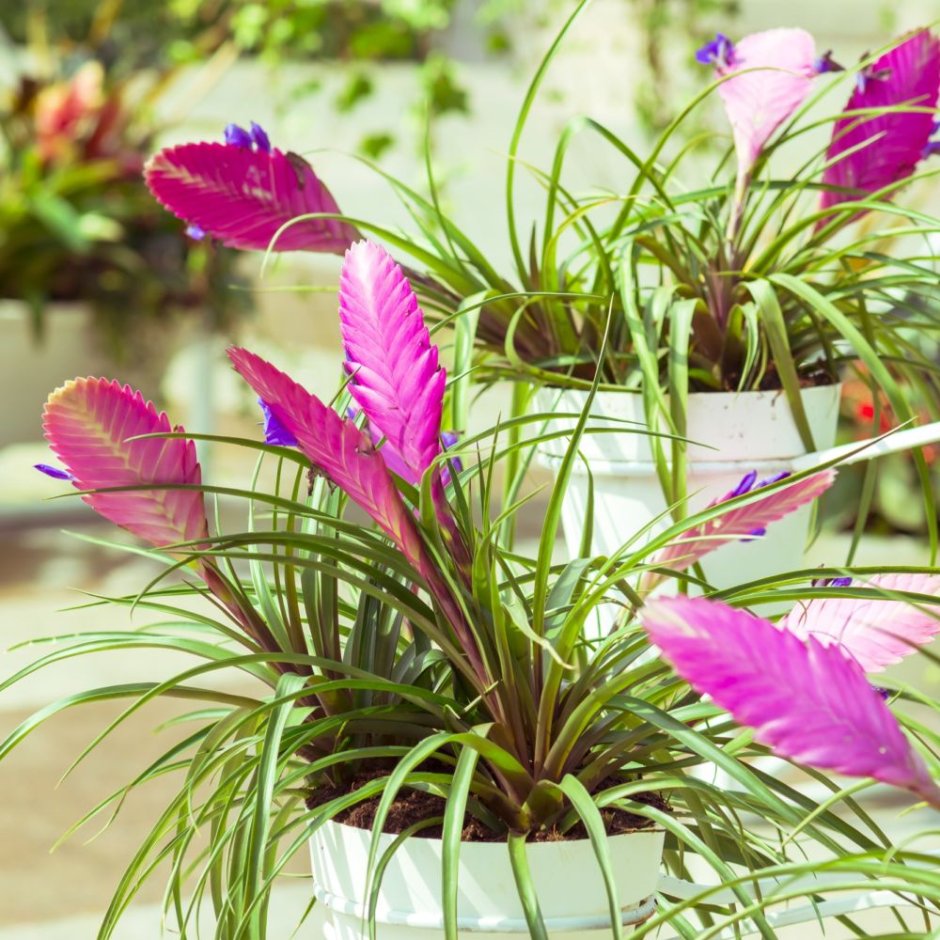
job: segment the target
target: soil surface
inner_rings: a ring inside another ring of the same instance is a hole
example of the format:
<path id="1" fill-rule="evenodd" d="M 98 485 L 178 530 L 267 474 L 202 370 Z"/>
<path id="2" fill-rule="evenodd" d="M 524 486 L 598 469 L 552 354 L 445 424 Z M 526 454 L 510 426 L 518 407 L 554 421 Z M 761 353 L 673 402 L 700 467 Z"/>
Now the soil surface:
<path id="1" fill-rule="evenodd" d="M 390 808 L 383 830 L 387 834 L 399 834 L 420 821 L 443 817 L 447 801 L 441 797 L 418 790 L 403 788 Z M 353 792 L 368 782 L 389 775 L 390 767 L 373 767 L 359 771 L 346 787 L 320 785 L 307 796 L 307 805 L 311 809 Z M 651 827 L 653 823 L 648 818 L 615 808 L 606 808 L 601 811 L 608 835 L 624 834 Z M 363 801 L 335 816 L 334 821 L 359 828 L 372 829 L 381 797 L 377 796 Z M 468 813 L 461 839 L 468 842 L 506 842 L 508 832 L 496 832 Z M 580 821 L 564 833 L 555 828 L 529 833 L 529 842 L 547 842 L 586 839 L 588 834 Z M 641 793 L 634 795 L 633 800 L 666 811 L 670 808 L 658 793 Z M 432 824 L 416 832 L 414 837 L 439 838 L 443 835 L 441 824 Z"/>

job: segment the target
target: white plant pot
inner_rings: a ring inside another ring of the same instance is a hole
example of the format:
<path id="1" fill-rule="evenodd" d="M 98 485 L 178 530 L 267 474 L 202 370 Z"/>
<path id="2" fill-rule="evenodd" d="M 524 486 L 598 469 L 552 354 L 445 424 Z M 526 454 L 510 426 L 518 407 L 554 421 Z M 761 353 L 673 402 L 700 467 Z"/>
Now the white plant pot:
<path id="1" fill-rule="evenodd" d="M 633 543 L 637 547 L 673 523 L 655 469 L 640 395 L 626 392 L 599 392 L 595 398 L 587 429 L 619 428 L 621 433 L 585 433 L 578 448 L 585 461 L 577 461 L 563 502 L 562 519 L 569 553 L 577 553 L 587 512 L 589 485 L 586 463 L 593 477 L 594 513 L 593 551 L 609 556 L 647 525 L 650 533 Z M 747 392 L 743 393 L 694 393 L 689 396 L 687 415 L 687 472 L 688 514 L 702 509 L 707 503 L 731 490 L 751 468 L 764 478 L 786 467 L 789 460 L 806 452 L 783 392 Z M 703 568 L 710 582 L 721 588 L 794 569 L 801 566 L 811 512 L 808 506 L 769 526 L 765 537 L 723 546 L 704 559 Z M 833 446 L 838 418 L 840 385 L 805 388 L 801 395 L 817 450 Z M 535 406 L 539 412 L 569 415 L 581 412 L 588 394 L 580 391 L 545 388 L 538 390 Z M 540 446 L 542 464 L 555 469 L 567 447 L 568 439 L 563 436 Z M 548 422 L 548 431 L 574 428 L 575 417 L 559 417 Z"/>
<path id="2" fill-rule="evenodd" d="M 527 846 L 528 862 L 549 936 L 561 940 L 600 940 L 611 936 L 608 902 L 602 878 L 589 840 L 533 843 Z M 384 873 L 378 895 L 376 919 L 378 940 L 443 940 L 442 871 L 442 842 L 438 839 L 410 838 L 396 851 Z M 328 821 L 310 839 L 316 898 L 330 910 L 324 940 L 361 940 L 368 935 L 364 918 L 367 865 L 372 832 Z M 461 844 L 458 872 L 458 928 L 461 936 L 482 934 L 490 940 L 515 940 L 529 935 L 505 843 L 468 843 Z M 659 878 L 664 832 L 653 828 L 611 837 L 608 841 L 626 933 L 632 932 L 630 925 L 642 922 L 654 913 L 654 897 Z M 380 835 L 379 857 L 393 843 L 395 836 Z"/>
<path id="3" fill-rule="evenodd" d="M 178 322 L 137 324 L 133 336 L 128 336 L 128 362 L 118 363 L 103 350 L 96 331 L 92 309 L 84 303 L 49 303 L 43 313 L 44 325 L 42 342 L 33 337 L 29 308 L 20 300 L 0 299 L 0 446 L 42 440 L 42 408 L 50 392 L 71 378 L 90 375 L 112 377 L 140 388 L 149 398 L 157 397 L 162 374 L 174 345 L 181 340 Z"/>

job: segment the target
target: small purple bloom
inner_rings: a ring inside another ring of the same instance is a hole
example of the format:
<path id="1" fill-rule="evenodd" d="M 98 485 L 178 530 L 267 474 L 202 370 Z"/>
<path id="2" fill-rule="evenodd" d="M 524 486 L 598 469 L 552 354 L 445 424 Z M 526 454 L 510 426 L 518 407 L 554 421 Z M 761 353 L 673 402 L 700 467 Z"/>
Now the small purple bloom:
<path id="1" fill-rule="evenodd" d="M 816 59 L 813 66 L 814 71 L 818 74 L 840 72 L 845 70 L 843 66 L 835 61 L 832 57 L 832 50 L 830 49 Z"/>
<path id="2" fill-rule="evenodd" d="M 234 146 L 243 149 L 252 149 L 253 141 L 252 135 L 242 127 L 234 123 L 228 123 L 224 130 L 224 140 L 227 145 Z"/>
<path id="3" fill-rule="evenodd" d="M 298 447 L 298 441 L 276 417 L 267 403 L 259 398 L 258 402 L 264 418 L 264 428 L 265 440 L 267 444 L 290 447 Z"/>
<path id="4" fill-rule="evenodd" d="M 890 689 L 883 687 L 873 685 L 872 687 L 875 692 L 884 700 L 890 699 L 892 692 Z"/>
<path id="5" fill-rule="evenodd" d="M 740 496 L 750 492 L 754 485 L 757 477 L 757 470 L 752 470 L 744 476 L 738 484 L 730 491 L 726 494 L 723 500 L 729 500 Z"/>
<path id="6" fill-rule="evenodd" d="M 857 90 L 859 94 L 865 94 L 869 81 L 887 81 L 891 76 L 891 72 L 890 68 L 876 68 L 872 65 L 869 65 L 859 71 L 855 80 Z"/>
<path id="7" fill-rule="evenodd" d="M 725 69 L 734 63 L 734 45 L 728 37 L 718 32 L 715 38 L 698 49 L 695 54 L 696 61 L 704 65 L 714 65 L 719 69 Z"/>
<path id="8" fill-rule="evenodd" d="M 852 577 L 836 577 L 834 578 L 822 578 L 814 579 L 810 582 L 813 587 L 846 587 L 852 585 Z"/>
<path id="9" fill-rule="evenodd" d="M 272 149 L 269 137 L 262 127 L 253 121 L 250 124 L 250 137 L 256 149 L 262 152 L 269 153 Z"/>
<path id="10" fill-rule="evenodd" d="M 71 472 L 43 463 L 37 463 L 33 467 L 51 478 L 75 482 L 75 477 Z"/>
<path id="11" fill-rule="evenodd" d="M 752 491 L 775 483 L 791 475 L 789 471 L 781 471 L 757 483 L 757 471 L 753 470 L 744 475 L 737 485 L 724 496 L 721 501 L 727 501 L 746 494 Z M 757 527 L 749 532 L 747 537 L 741 539 L 742 542 L 747 542 L 754 538 L 760 537 L 766 534 L 766 527 Z"/>
<path id="12" fill-rule="evenodd" d="M 445 485 L 450 482 L 450 466 L 457 473 L 462 472 L 463 468 L 461 459 L 458 456 L 448 457 L 449 466 L 445 465 L 442 469 L 442 480 Z M 459 433 L 452 431 L 441 431 L 441 442 L 445 451 L 455 446 L 459 439 Z"/>
<path id="13" fill-rule="evenodd" d="M 206 233 L 203 228 L 196 224 L 189 224 L 186 228 L 186 235 L 190 238 L 196 241 L 201 241 L 206 237 Z"/>
<path id="14" fill-rule="evenodd" d="M 940 155 L 940 139 L 928 140 L 924 148 L 922 156 L 924 159 L 934 155 Z M 935 120 L 929 136 L 933 137 L 940 132 L 940 120 Z"/>

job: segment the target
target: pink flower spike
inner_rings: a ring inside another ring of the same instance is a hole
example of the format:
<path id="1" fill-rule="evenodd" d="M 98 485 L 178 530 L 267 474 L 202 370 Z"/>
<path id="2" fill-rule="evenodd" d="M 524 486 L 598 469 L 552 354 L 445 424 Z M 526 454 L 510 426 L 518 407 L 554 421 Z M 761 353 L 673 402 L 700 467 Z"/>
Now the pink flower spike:
<path id="1" fill-rule="evenodd" d="M 753 538 L 769 525 L 817 498 L 831 486 L 837 473 L 830 468 L 798 480 L 792 484 L 769 491 L 764 498 L 730 509 L 723 514 L 688 529 L 654 555 L 650 565 L 681 571 L 688 568 L 705 556 L 728 542 Z M 756 474 L 747 474 L 738 486 L 724 496 L 711 502 L 708 509 L 777 481 L 772 478 L 755 486 Z M 665 576 L 650 570 L 643 577 L 642 588 L 647 591 L 660 582 Z"/>
<path id="2" fill-rule="evenodd" d="M 267 250 L 281 226 L 293 219 L 311 213 L 338 213 L 339 209 L 328 189 L 315 174 L 309 163 L 296 154 L 231 143 L 202 142 L 185 144 L 161 150 L 148 161 L 144 175 L 151 193 L 166 209 L 188 224 L 190 230 L 205 233 L 230 247 L 253 250 Z M 272 246 L 275 251 L 301 250 L 341 254 L 358 235 L 354 227 L 335 219 L 303 219 L 285 229 Z M 242 135 L 251 140 L 250 133 L 238 128 Z"/>
<path id="3" fill-rule="evenodd" d="M 200 485 L 201 473 L 193 442 L 177 438 L 129 440 L 140 435 L 161 434 L 182 430 L 171 426 L 167 416 L 160 412 L 138 392 L 117 382 L 96 378 L 78 378 L 51 393 L 44 410 L 44 433 L 53 451 L 74 478 L 74 485 L 81 490 L 104 490 L 115 487 L 155 485 L 160 488 L 86 494 L 81 498 L 101 515 L 156 547 L 203 539 L 209 535 L 202 492 L 161 488 L 170 485 Z"/>
<path id="4" fill-rule="evenodd" d="M 415 566 L 423 573 L 425 553 L 412 516 L 403 502 L 383 460 L 368 437 L 352 421 L 346 420 L 274 366 L 247 350 L 232 347 L 228 354 L 235 368 L 263 401 L 281 428 L 295 439 L 299 448 L 317 469 L 369 514 Z"/>
<path id="5" fill-rule="evenodd" d="M 937 604 L 931 605 L 880 598 L 831 597 L 814 599 L 794 607 L 777 625 L 803 639 L 811 636 L 824 646 L 835 645 L 856 660 L 865 672 L 878 672 L 898 662 L 940 633 L 940 575 L 900 573 L 877 575 L 863 581 L 853 582 L 855 586 L 890 592 L 908 592 L 938 597 Z"/>
<path id="6" fill-rule="evenodd" d="M 643 626 L 680 676 L 727 711 L 741 724 L 754 729 L 756 739 L 782 756 L 812 767 L 858 777 L 867 777 L 908 790 L 940 809 L 940 791 L 920 756 L 913 749 L 887 705 L 854 660 L 810 637 L 804 640 L 744 611 L 704 598 L 677 597 L 649 602 L 642 610 Z"/>
<path id="7" fill-rule="evenodd" d="M 868 195 L 909 177 L 925 154 L 934 128 L 934 113 L 940 92 L 940 40 L 926 28 L 913 33 L 859 73 L 856 87 L 845 108 L 848 113 L 835 123 L 831 142 L 826 154 L 827 166 L 823 174 L 823 183 L 847 191 L 825 190 L 821 197 L 821 207 L 825 208 Z M 892 109 L 867 116 L 850 113 L 870 109 Z"/>
<path id="8" fill-rule="evenodd" d="M 340 281 L 339 308 L 348 369 L 353 377 L 349 388 L 373 428 L 387 439 L 382 451 L 402 467 L 402 478 L 415 486 L 440 453 L 441 420 L 446 374 L 439 364 L 437 347 L 433 345 L 416 297 L 404 273 L 385 249 L 368 241 L 358 241 L 347 250 Z"/>
<path id="9" fill-rule="evenodd" d="M 809 92 L 815 74 L 816 53 L 814 38 L 803 29 L 771 29 L 749 35 L 734 44 L 732 57 L 727 65 L 718 62 L 717 77 L 733 75 L 717 88 L 733 130 L 738 166 L 739 180 L 750 171 L 764 146 L 776 129 L 802 104 Z"/>

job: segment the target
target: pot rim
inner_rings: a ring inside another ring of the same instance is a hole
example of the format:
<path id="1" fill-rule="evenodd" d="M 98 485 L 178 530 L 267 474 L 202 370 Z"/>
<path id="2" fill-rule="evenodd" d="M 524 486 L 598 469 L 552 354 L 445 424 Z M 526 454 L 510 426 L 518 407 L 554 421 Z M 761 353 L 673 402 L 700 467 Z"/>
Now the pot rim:
<path id="1" fill-rule="evenodd" d="M 428 930 L 444 930 L 444 919 L 441 914 L 412 911 L 386 910 L 376 912 L 375 923 L 393 926 L 406 926 Z M 457 929 L 481 933 L 529 933 L 528 925 L 524 918 L 497 917 L 493 916 L 477 918 L 457 916 Z M 339 914 L 366 920 L 367 914 L 364 903 L 336 895 L 314 881 L 313 893 L 317 901 Z M 580 930 L 602 930 L 610 927 L 610 915 L 596 915 L 587 917 L 557 917 L 544 919 L 545 928 L 550 931 L 569 932 Z M 656 895 L 650 895 L 635 905 L 621 909 L 621 922 L 623 926 L 635 925 L 648 919 L 656 911 Z"/>

